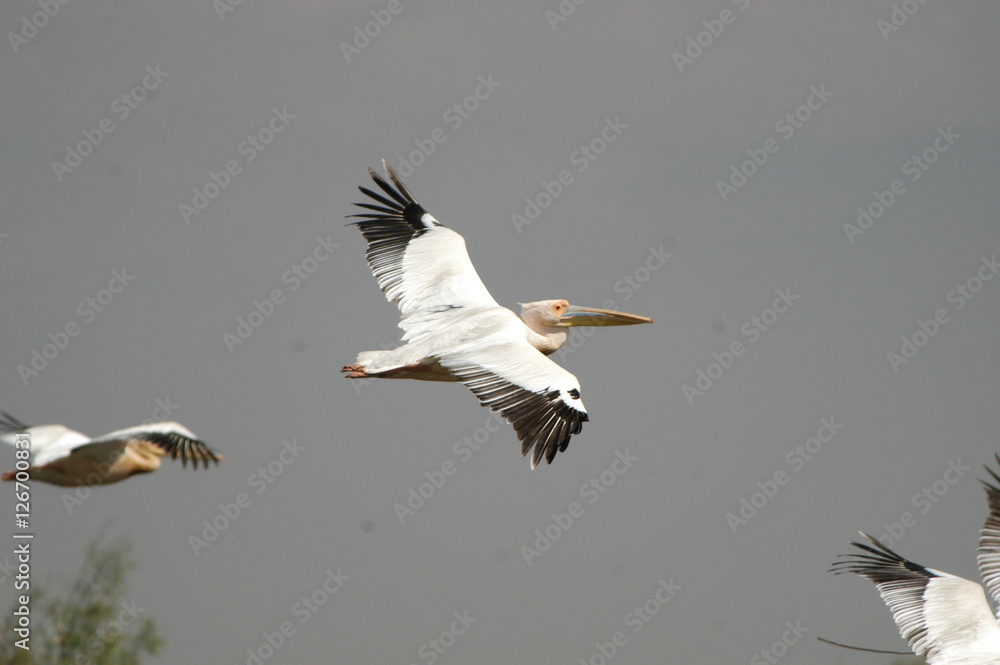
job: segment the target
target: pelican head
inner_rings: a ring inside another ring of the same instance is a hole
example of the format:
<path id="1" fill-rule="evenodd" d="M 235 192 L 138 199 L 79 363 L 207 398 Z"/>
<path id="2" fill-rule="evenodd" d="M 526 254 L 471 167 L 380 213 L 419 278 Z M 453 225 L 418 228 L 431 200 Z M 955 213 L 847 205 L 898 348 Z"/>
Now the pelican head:
<path id="1" fill-rule="evenodd" d="M 530 330 L 538 335 L 529 339 L 533 346 L 547 356 L 552 353 L 564 344 L 568 336 L 567 328 L 581 326 L 606 326 L 629 325 L 644 323 L 654 323 L 652 318 L 610 310 L 581 307 L 571 305 L 565 300 L 546 300 L 527 303 L 521 303 L 521 319 Z"/>
<path id="2" fill-rule="evenodd" d="M 567 300 L 546 300 L 527 303 L 521 303 L 521 318 L 528 326 L 537 332 L 535 325 L 546 328 L 563 328 L 579 326 L 607 326 L 630 325 L 653 322 L 652 318 L 615 311 L 570 305 Z"/>

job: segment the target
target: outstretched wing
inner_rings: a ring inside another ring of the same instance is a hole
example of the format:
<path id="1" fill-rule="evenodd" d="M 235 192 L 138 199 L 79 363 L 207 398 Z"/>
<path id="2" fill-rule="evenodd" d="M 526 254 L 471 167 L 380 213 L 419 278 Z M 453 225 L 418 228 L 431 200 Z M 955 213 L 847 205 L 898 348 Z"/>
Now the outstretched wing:
<path id="1" fill-rule="evenodd" d="M 535 467 L 543 457 L 550 464 L 557 452 L 565 451 L 572 435 L 580 432 L 588 415 L 580 397 L 580 385 L 575 376 L 547 358 L 524 339 L 518 339 L 512 324 L 503 335 L 493 334 L 439 354 L 439 363 L 448 369 L 476 395 L 482 404 L 499 413 L 513 426 L 522 445 L 522 457 L 531 451 L 531 468 Z M 516 324 L 521 323 L 511 315 Z"/>
<path id="2" fill-rule="evenodd" d="M 356 224 L 368 242 L 366 257 L 376 280 L 388 299 L 398 306 L 404 319 L 400 325 L 408 330 L 406 317 L 466 307 L 500 307 L 485 287 L 471 262 L 462 236 L 442 225 L 416 201 L 390 166 L 383 160 L 383 166 L 395 188 L 372 169 L 368 172 L 385 196 L 364 187 L 358 188 L 377 203 L 356 203 L 370 212 L 350 216 L 364 218 Z"/>
<path id="3" fill-rule="evenodd" d="M 77 447 L 90 441 L 89 437 L 79 432 L 70 429 L 62 425 L 45 425 L 32 427 L 5 412 L 0 411 L 0 441 L 14 446 L 19 434 L 27 435 L 31 457 L 32 466 L 42 466 L 67 456 Z"/>
<path id="4" fill-rule="evenodd" d="M 131 443 L 152 445 L 163 451 L 164 455 L 174 460 L 180 459 L 184 467 L 190 461 L 196 470 L 200 462 L 207 469 L 210 461 L 217 463 L 224 459 L 183 425 L 175 422 L 160 422 L 119 430 L 102 436 L 85 445 L 79 447 L 72 452 L 100 458 L 107 449 L 127 445 Z"/>
<path id="5" fill-rule="evenodd" d="M 835 562 L 833 570 L 838 573 L 850 572 L 865 577 L 875 583 L 884 601 L 890 609 L 901 634 L 915 653 L 925 658 L 930 665 L 958 662 L 954 658 L 988 649 L 1000 654 L 1000 629 L 990 610 L 982 587 L 975 582 L 917 564 L 902 557 L 867 534 L 861 533 L 872 545 L 851 542 L 867 554 L 840 555 L 845 559 Z"/>

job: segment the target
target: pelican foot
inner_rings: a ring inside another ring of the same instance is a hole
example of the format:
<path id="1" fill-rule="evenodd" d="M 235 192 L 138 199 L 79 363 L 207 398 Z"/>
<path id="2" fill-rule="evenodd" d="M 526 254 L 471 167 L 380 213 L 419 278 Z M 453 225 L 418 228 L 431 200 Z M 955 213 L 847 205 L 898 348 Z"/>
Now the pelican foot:
<path id="1" fill-rule="evenodd" d="M 363 365 L 353 364 L 351 365 L 345 365 L 340 371 L 347 374 L 347 378 L 364 378 L 368 376 Z"/>

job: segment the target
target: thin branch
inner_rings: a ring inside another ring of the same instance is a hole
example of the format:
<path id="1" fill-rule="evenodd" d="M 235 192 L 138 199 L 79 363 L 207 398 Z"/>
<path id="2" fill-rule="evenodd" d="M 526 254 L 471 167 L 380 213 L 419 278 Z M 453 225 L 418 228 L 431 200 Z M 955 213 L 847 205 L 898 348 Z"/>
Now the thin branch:
<path id="1" fill-rule="evenodd" d="M 858 647 L 844 644 L 825 639 L 821 637 L 816 637 L 817 640 L 836 646 L 848 649 L 867 652 L 898 655 L 916 655 L 912 652 L 904 652 L 888 650 L 882 650 Z"/>

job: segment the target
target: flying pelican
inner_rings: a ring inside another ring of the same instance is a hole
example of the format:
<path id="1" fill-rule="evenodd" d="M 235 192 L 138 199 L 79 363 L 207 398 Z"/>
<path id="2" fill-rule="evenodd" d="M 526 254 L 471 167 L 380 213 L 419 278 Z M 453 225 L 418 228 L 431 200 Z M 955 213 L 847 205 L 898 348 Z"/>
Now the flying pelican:
<path id="1" fill-rule="evenodd" d="M 358 188 L 378 204 L 356 203 L 370 212 L 350 216 L 365 218 L 355 223 L 368 242 L 366 258 L 381 289 L 400 309 L 403 345 L 393 350 L 361 351 L 355 363 L 342 368 L 349 378 L 406 378 L 422 380 L 463 382 L 484 405 L 501 414 L 514 428 L 522 445 L 522 457 L 532 448 L 531 468 L 544 457 L 548 463 L 567 446 L 571 435 L 578 433 L 589 416 L 580 398 L 580 385 L 575 376 L 546 358 L 566 342 L 569 326 L 605 326 L 653 323 L 652 318 L 613 311 L 573 306 L 565 300 L 546 300 L 521 304 L 521 318 L 498 304 L 485 287 L 470 260 L 463 236 L 442 225 L 417 202 L 384 159 L 382 163 L 395 189 L 371 168 L 370 176 L 386 196 L 362 187 Z"/>
<path id="2" fill-rule="evenodd" d="M 200 461 L 207 468 L 210 461 L 217 463 L 224 458 L 216 453 L 190 431 L 177 422 L 161 422 L 119 430 L 93 439 L 62 425 L 46 425 L 31 427 L 0 410 L 0 441 L 23 448 L 18 442 L 27 440 L 32 464 L 26 471 L 31 479 L 69 487 L 100 485 L 118 482 L 135 474 L 155 471 L 160 465 L 160 457 L 179 458 L 185 467 L 189 460 L 196 470 Z M 18 471 L 3 473 L 0 480 L 15 481 Z"/>
<path id="3" fill-rule="evenodd" d="M 901 634 L 914 652 L 927 660 L 928 665 L 997 665 L 1000 661 L 1000 626 L 990 607 L 981 584 L 917 564 L 902 557 L 869 535 L 861 532 L 872 546 L 856 542 L 851 543 L 868 554 L 839 555 L 846 558 L 835 563 L 832 570 L 837 573 L 851 572 L 875 582 L 881 596 L 892 612 Z M 980 534 L 977 561 L 987 589 L 995 602 L 1000 604 L 1000 476 L 989 467 L 985 467 L 997 484 L 984 481 L 990 512 Z"/>

